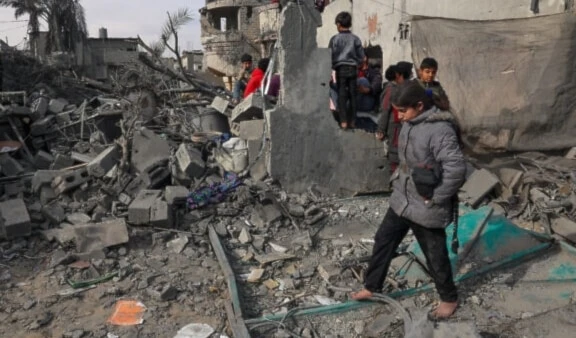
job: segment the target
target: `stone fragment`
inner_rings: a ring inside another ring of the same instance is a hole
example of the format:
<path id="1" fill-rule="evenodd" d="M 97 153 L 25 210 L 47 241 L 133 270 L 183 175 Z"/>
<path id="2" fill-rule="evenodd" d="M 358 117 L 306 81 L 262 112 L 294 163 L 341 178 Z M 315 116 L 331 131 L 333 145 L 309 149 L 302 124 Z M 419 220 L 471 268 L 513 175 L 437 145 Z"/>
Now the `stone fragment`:
<path id="1" fill-rule="evenodd" d="M 57 225 L 64 221 L 66 217 L 64 208 L 58 203 L 50 203 L 52 204 L 45 205 L 42 209 L 42 213 L 48 221 L 49 220 L 53 225 Z"/>
<path id="2" fill-rule="evenodd" d="M 256 255 L 254 258 L 262 265 L 278 261 L 287 260 L 294 258 L 295 258 L 295 256 L 290 254 L 276 253 L 269 253 L 271 254 L 261 255 Z"/>
<path id="3" fill-rule="evenodd" d="M 288 251 L 288 249 L 284 247 L 274 243 L 270 242 L 271 243 L 268 243 L 273 250 L 280 253 L 284 253 Z"/>
<path id="4" fill-rule="evenodd" d="M 268 175 L 267 163 L 269 155 L 269 148 L 268 144 L 267 144 L 260 155 L 260 151 L 262 146 L 262 140 L 248 140 L 248 158 L 251 165 L 250 170 L 250 175 L 254 180 L 261 181 L 265 179 Z"/>
<path id="5" fill-rule="evenodd" d="M 39 198 L 40 196 L 40 201 L 42 205 L 46 205 L 49 204 L 57 198 L 58 196 L 54 190 L 53 188 L 48 185 L 45 185 L 40 188 Z"/>
<path id="6" fill-rule="evenodd" d="M 229 101 L 221 97 L 217 96 L 215 96 L 210 106 L 222 114 L 226 115 L 226 112 L 230 103 Z"/>
<path id="7" fill-rule="evenodd" d="M 92 252 L 104 249 L 105 248 L 126 243 L 129 241 L 129 236 L 125 220 L 123 218 L 119 219 L 115 219 L 99 223 L 92 223 L 80 225 L 74 227 L 75 235 L 76 248 L 78 252 Z"/>
<path id="8" fill-rule="evenodd" d="M 169 205 L 173 205 L 178 202 L 185 202 L 186 199 L 189 193 L 189 191 L 186 187 L 180 186 L 166 186 L 165 191 L 165 199 L 168 204 Z"/>
<path id="9" fill-rule="evenodd" d="M 265 272 L 265 270 L 263 269 L 252 269 L 247 279 L 248 282 L 253 283 L 259 282 Z"/>
<path id="10" fill-rule="evenodd" d="M 259 204 L 255 206 L 255 210 L 261 219 L 264 223 L 269 224 L 278 220 L 282 219 L 282 212 L 278 206 L 273 203 L 269 203 L 264 205 L 263 204 Z"/>
<path id="11" fill-rule="evenodd" d="M 22 199 L 15 199 L 2 202 L 0 204 L 0 237 L 7 239 L 11 239 L 17 237 L 27 236 L 31 234 L 31 221 L 25 204 Z"/>
<path id="12" fill-rule="evenodd" d="M 94 159 L 94 157 L 76 152 L 71 152 L 70 157 L 75 161 L 81 163 L 89 163 L 93 161 Z"/>
<path id="13" fill-rule="evenodd" d="M 189 240 L 187 236 L 181 236 L 167 243 L 167 248 L 172 250 L 174 253 L 179 254 L 184 250 L 186 246 L 189 242 Z"/>
<path id="14" fill-rule="evenodd" d="M 552 229 L 554 233 L 559 235 L 573 243 L 576 243 L 576 223 L 569 219 L 565 217 L 559 217 L 554 219 L 553 219 L 551 223 Z"/>
<path id="15" fill-rule="evenodd" d="M 265 120 L 256 120 L 244 121 L 240 122 L 240 126 L 239 137 L 245 140 L 256 140 L 260 141 L 263 137 Z"/>
<path id="16" fill-rule="evenodd" d="M 239 237 L 238 235 L 238 240 L 243 244 L 247 244 L 251 242 L 252 242 L 252 237 L 248 229 L 246 228 L 242 228 L 242 232 L 241 230 Z"/>
<path id="17" fill-rule="evenodd" d="M 60 99 L 51 99 L 49 103 L 48 109 L 51 113 L 58 114 L 63 113 L 64 109 L 69 103 L 67 100 L 59 98 Z"/>
<path id="18" fill-rule="evenodd" d="M 268 279 L 263 283 L 269 290 L 273 290 L 277 289 L 280 285 L 276 280 L 272 279 Z"/>
<path id="19" fill-rule="evenodd" d="M 289 204 L 288 206 L 288 210 L 289 214 L 295 217 L 304 217 L 305 215 L 305 210 L 303 206 L 296 204 Z"/>
<path id="20" fill-rule="evenodd" d="M 172 211 L 166 202 L 158 198 L 151 207 L 150 212 L 150 224 L 153 226 L 163 228 L 173 228 L 173 222 Z"/>
<path id="21" fill-rule="evenodd" d="M 54 160 L 54 158 L 51 154 L 41 150 L 39 151 L 38 151 L 34 158 L 34 161 L 36 168 L 41 169 L 49 169 L 51 166 Z"/>
<path id="22" fill-rule="evenodd" d="M 33 193 L 38 193 L 41 187 L 46 185 L 50 186 L 53 180 L 57 177 L 63 173 L 61 171 L 43 170 L 39 170 L 35 172 L 35 173 L 32 179 L 31 185 Z"/>
<path id="23" fill-rule="evenodd" d="M 334 265 L 318 265 L 317 270 L 320 275 L 327 283 L 331 283 L 334 282 L 341 273 L 340 269 L 338 266 Z"/>
<path id="24" fill-rule="evenodd" d="M 176 299 L 176 298 L 178 294 L 178 290 L 170 284 L 166 284 L 164 287 L 159 290 L 149 290 L 149 294 L 158 301 L 170 301 Z"/>
<path id="25" fill-rule="evenodd" d="M 50 115 L 45 117 L 44 117 L 33 122 L 30 126 L 30 134 L 35 137 L 36 137 L 52 133 L 55 129 L 56 119 L 54 115 Z"/>
<path id="26" fill-rule="evenodd" d="M 94 159 L 87 165 L 87 170 L 89 175 L 96 177 L 102 177 L 118 163 L 120 159 L 120 153 L 118 147 L 112 146 L 102 152 Z"/>
<path id="27" fill-rule="evenodd" d="M 56 155 L 50 169 L 55 170 L 63 169 L 66 168 L 70 167 L 74 165 L 74 160 L 69 156 L 61 154 L 56 154 Z"/>
<path id="28" fill-rule="evenodd" d="M 128 212 L 128 219 L 130 223 L 137 225 L 142 225 L 150 223 L 151 211 L 152 207 L 155 203 L 157 198 L 161 195 L 161 190 L 141 190 L 136 196 L 132 203 L 129 205 Z"/>
<path id="29" fill-rule="evenodd" d="M 91 218 L 91 217 L 83 213 L 73 213 L 66 216 L 66 221 L 74 225 L 85 224 L 90 222 Z"/>
<path id="30" fill-rule="evenodd" d="M 2 153 L 4 154 L 0 154 L 0 166 L 3 174 L 10 177 L 13 176 L 17 176 L 24 172 L 24 170 L 20 163 L 13 158 L 8 154 L 6 153 Z"/>
<path id="31" fill-rule="evenodd" d="M 176 153 L 176 157 L 180 170 L 185 173 L 192 178 L 197 178 L 201 177 L 204 173 L 205 169 L 205 163 L 202 157 L 202 153 L 191 145 L 183 143 L 181 144 Z"/>
<path id="32" fill-rule="evenodd" d="M 252 94 L 246 98 L 239 103 L 233 110 L 231 118 L 231 122 L 235 123 L 239 123 L 243 121 L 263 118 L 263 97 L 258 94 Z"/>
<path id="33" fill-rule="evenodd" d="M 468 203 L 474 208 L 479 206 L 479 205 L 484 199 L 499 183 L 498 177 L 497 177 L 486 169 L 481 169 L 473 172 L 471 176 L 466 181 L 461 189 L 460 199 Z"/>
<path id="34" fill-rule="evenodd" d="M 170 155 L 170 148 L 168 142 L 150 130 L 143 127 L 141 130 L 135 132 L 132 142 L 133 146 L 132 148 L 131 159 L 132 164 L 139 173 L 144 173 L 157 166 L 168 162 Z"/>

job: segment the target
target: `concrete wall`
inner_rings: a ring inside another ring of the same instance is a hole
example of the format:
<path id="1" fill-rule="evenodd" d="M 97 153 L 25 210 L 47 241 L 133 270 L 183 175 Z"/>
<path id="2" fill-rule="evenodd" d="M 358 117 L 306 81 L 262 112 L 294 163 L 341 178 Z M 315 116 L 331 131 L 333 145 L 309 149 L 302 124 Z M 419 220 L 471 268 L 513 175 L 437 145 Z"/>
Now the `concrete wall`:
<path id="1" fill-rule="evenodd" d="M 384 69 L 390 64 L 403 60 L 412 60 L 412 53 L 410 40 L 411 28 L 410 21 L 413 16 L 420 16 L 450 18 L 468 20 L 495 20 L 533 17 L 539 15 L 546 15 L 564 12 L 572 0 L 544 0 L 539 2 L 540 14 L 535 14 L 530 10 L 531 0 L 437 0 L 433 1 L 427 0 L 372 0 L 354 1 L 351 10 L 349 0 L 338 0 L 328 5 L 322 16 L 325 26 L 318 30 L 318 45 L 326 48 L 330 37 L 335 33 L 334 25 L 331 25 L 337 13 L 343 10 L 351 11 L 353 16 L 353 32 L 359 36 L 365 45 L 379 45 L 383 51 L 383 61 Z M 404 32 L 408 24 L 408 34 L 404 40 L 400 32 L 400 23 Z"/>

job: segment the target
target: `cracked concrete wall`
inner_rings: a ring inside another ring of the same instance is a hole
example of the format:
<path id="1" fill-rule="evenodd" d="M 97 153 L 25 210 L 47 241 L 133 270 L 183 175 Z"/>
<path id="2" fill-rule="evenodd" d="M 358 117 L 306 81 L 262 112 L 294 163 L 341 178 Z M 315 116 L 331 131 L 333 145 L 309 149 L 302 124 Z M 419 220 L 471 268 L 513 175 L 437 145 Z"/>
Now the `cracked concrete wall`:
<path id="1" fill-rule="evenodd" d="M 321 23 L 321 17 L 313 7 L 311 0 L 306 0 L 302 7 L 292 2 L 287 5 L 281 14 L 279 40 L 279 68 L 282 84 L 281 100 L 274 110 L 267 112 L 269 125 L 270 149 L 268 168 L 271 176 L 279 181 L 287 191 L 297 193 L 305 191 L 312 186 L 325 193 L 349 196 L 364 192 L 384 191 L 388 189 L 389 172 L 383 146 L 371 134 L 360 131 L 341 131 L 333 118 L 328 105 L 328 86 L 331 70 L 331 55 L 329 49 L 316 47 L 316 29 Z"/>

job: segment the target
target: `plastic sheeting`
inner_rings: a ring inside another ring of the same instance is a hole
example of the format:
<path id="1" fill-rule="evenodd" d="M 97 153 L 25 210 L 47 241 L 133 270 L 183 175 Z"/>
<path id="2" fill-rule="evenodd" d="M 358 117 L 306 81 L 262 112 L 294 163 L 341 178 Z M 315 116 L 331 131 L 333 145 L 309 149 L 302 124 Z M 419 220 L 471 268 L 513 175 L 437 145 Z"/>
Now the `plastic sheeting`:
<path id="1" fill-rule="evenodd" d="M 508 150 L 513 151 L 548 150 L 576 147 L 576 78 L 575 74 L 576 52 L 576 17 L 572 14 L 560 14 L 535 18 L 497 21 L 466 21 L 431 18 L 418 18 L 413 21 L 412 45 L 415 61 L 420 62 L 424 57 L 431 56 L 440 61 L 439 79 L 449 95 L 453 110 L 464 132 L 465 142 L 476 151 Z"/>

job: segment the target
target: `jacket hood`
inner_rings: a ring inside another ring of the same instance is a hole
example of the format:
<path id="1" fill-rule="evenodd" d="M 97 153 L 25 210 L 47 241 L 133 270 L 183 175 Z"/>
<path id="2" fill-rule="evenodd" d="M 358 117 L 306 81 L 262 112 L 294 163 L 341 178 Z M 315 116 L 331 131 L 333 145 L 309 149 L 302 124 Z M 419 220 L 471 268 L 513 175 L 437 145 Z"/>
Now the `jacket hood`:
<path id="1" fill-rule="evenodd" d="M 433 107 L 415 118 L 408 123 L 415 124 L 424 123 L 445 122 L 449 122 L 457 126 L 457 121 L 455 117 L 451 112 L 439 110 L 437 107 Z"/>

